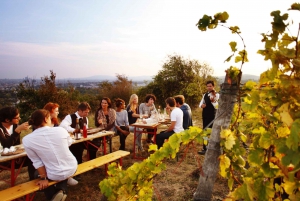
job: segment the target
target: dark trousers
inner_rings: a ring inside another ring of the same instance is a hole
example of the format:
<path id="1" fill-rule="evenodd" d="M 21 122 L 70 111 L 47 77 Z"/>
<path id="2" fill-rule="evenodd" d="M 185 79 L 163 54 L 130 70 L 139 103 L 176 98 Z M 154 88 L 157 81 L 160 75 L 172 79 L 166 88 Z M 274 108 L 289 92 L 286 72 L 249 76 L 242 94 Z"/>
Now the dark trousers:
<path id="1" fill-rule="evenodd" d="M 49 186 L 45 189 L 41 191 L 43 191 L 45 195 L 48 200 L 51 200 L 52 198 L 58 191 L 63 190 L 63 191 L 66 195 L 67 191 L 67 179 L 62 181 L 61 181 L 57 183 L 54 185 Z M 34 174 L 35 179 L 39 178 L 38 175 L 38 171 L 36 170 Z M 51 181 L 53 180 L 48 180 Z"/>
<path id="2" fill-rule="evenodd" d="M 76 159 L 79 165 L 80 164 L 82 163 L 82 156 L 84 149 L 84 145 L 81 141 L 81 143 L 72 144 L 69 148 L 71 152 L 74 156 Z"/>
<path id="3" fill-rule="evenodd" d="M 160 134 L 156 136 L 156 143 L 158 147 L 158 149 L 163 146 L 164 141 L 165 139 L 169 139 L 169 137 L 173 135 L 175 132 L 173 131 L 165 132 L 167 131 L 163 131 L 161 132 L 160 133 Z"/>
<path id="4" fill-rule="evenodd" d="M 91 160 L 96 158 L 96 155 L 98 148 L 95 147 L 89 144 L 88 147 L 89 155 L 89 159 Z M 92 139 L 92 144 L 93 144 L 98 147 L 100 147 L 102 142 L 102 138 L 97 138 L 93 140 Z"/>
<path id="5" fill-rule="evenodd" d="M 148 133 L 147 137 L 147 141 L 150 142 L 151 142 L 151 140 L 153 136 L 153 134 L 150 134 Z M 153 133 L 154 131 L 154 129 L 147 129 L 147 132 L 150 132 Z"/>
<path id="6" fill-rule="evenodd" d="M 119 131 L 117 131 L 118 136 L 119 134 L 120 140 L 120 146 L 119 150 L 125 150 L 125 143 L 127 136 L 128 135 L 125 135 Z M 125 131 L 128 131 L 129 133 L 129 128 L 124 126 L 120 126 L 121 129 Z"/>

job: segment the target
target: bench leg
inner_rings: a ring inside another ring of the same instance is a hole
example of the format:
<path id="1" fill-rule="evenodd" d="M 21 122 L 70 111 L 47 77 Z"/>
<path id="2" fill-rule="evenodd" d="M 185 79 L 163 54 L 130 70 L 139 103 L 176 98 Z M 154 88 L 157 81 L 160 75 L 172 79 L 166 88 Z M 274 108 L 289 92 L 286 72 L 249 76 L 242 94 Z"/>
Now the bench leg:
<path id="1" fill-rule="evenodd" d="M 120 158 L 119 161 L 120 166 L 122 166 L 122 158 Z"/>
<path id="2" fill-rule="evenodd" d="M 35 192 L 31 195 L 33 196 L 29 196 L 32 194 L 27 194 L 25 197 L 26 201 L 33 201 L 33 199 L 35 196 Z"/>

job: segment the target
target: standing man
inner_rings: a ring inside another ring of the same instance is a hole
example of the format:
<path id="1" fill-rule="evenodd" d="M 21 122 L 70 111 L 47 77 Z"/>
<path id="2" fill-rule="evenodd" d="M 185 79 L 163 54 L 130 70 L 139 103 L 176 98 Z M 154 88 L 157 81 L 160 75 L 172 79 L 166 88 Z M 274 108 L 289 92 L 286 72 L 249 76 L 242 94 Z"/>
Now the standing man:
<path id="1" fill-rule="evenodd" d="M 202 113 L 203 125 L 203 129 L 207 128 L 212 128 L 213 124 L 209 125 L 215 118 L 216 111 L 218 107 L 219 94 L 214 90 L 214 81 L 210 81 L 212 80 L 206 82 L 207 92 L 204 94 L 202 99 L 199 105 L 199 107 L 203 109 Z M 206 145 L 203 144 L 203 150 L 198 152 L 199 154 L 203 155 L 205 154 L 207 149 Z"/>
<path id="2" fill-rule="evenodd" d="M 85 123 L 87 128 L 88 128 L 88 119 L 87 117 L 91 109 L 90 105 L 86 102 L 83 102 L 78 105 L 78 107 L 77 112 L 73 114 L 67 115 L 61 123 L 60 126 L 61 127 L 65 128 L 69 133 L 75 133 L 76 121 L 77 117 L 79 119 L 80 131 L 82 134 L 82 131 L 84 123 Z M 80 143 L 73 144 L 69 147 L 71 152 L 75 157 L 79 165 L 80 164 L 82 163 L 82 156 L 84 148 L 84 144 L 82 142 Z"/>
<path id="3" fill-rule="evenodd" d="M 184 130 L 188 129 L 191 126 L 193 126 L 192 119 L 192 114 L 190 106 L 186 103 L 185 104 L 185 99 L 183 95 L 178 95 L 174 97 L 174 98 L 176 102 L 176 107 L 180 108 L 183 112 L 183 126 Z"/>
<path id="4" fill-rule="evenodd" d="M 158 150 L 162 145 L 163 147 L 164 140 L 167 139 L 175 133 L 178 133 L 184 130 L 182 124 L 183 126 L 183 111 L 177 107 L 176 108 L 176 103 L 174 98 L 172 97 L 170 97 L 165 100 L 167 109 L 170 109 L 171 113 L 170 115 L 171 123 L 167 130 L 160 132 L 161 133 L 157 135 L 156 139 L 156 143 L 158 147 Z"/>

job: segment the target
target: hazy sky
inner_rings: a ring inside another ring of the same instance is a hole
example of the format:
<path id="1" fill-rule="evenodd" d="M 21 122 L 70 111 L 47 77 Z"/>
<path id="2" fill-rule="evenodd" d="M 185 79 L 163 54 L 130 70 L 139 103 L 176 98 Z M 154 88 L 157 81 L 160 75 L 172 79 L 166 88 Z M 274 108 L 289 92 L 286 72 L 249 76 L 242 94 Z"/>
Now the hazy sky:
<path id="1" fill-rule="evenodd" d="M 264 62 L 262 57 L 255 52 L 263 47 L 260 34 L 271 30 L 271 19 L 270 12 L 274 10 L 286 11 L 294 1 L 288 0 L 215 0 L 206 1 L 202 0 L 191 1 L 187 0 L 92 0 L 87 1 L 61 0 L 42 1 L 38 0 L 0 0 L 0 78 L 22 78 L 26 76 L 38 78 L 48 75 L 50 70 L 54 71 L 58 78 L 72 78 L 87 77 L 97 75 L 109 75 L 124 74 L 128 76 L 156 75 L 166 60 L 168 55 L 176 53 L 185 57 L 208 63 L 214 70 L 214 75 L 224 75 L 224 70 L 234 63 L 224 63 L 223 61 L 231 54 L 229 44 L 233 40 L 242 45 L 240 38 L 231 34 L 228 30 L 221 27 L 202 33 L 195 25 L 204 14 L 213 15 L 218 12 L 228 11 L 230 17 L 226 26 L 239 26 L 246 44 L 250 62 L 243 66 L 243 73 L 258 75 L 269 67 L 269 63 Z M 299 19 L 299 12 L 289 11 L 294 20 Z"/>

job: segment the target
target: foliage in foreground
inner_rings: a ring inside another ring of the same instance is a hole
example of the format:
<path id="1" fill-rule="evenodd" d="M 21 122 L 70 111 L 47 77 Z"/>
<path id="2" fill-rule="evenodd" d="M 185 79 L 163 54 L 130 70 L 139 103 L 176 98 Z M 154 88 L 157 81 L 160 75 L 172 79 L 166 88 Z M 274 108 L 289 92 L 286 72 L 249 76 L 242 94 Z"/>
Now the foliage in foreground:
<path id="1" fill-rule="evenodd" d="M 265 49 L 257 51 L 264 56 L 266 60 L 270 60 L 272 65 L 270 69 L 261 74 L 259 84 L 251 81 L 246 83 L 243 87 L 243 100 L 242 104 L 237 105 L 235 115 L 232 120 L 231 128 L 221 131 L 222 145 L 224 150 L 224 154 L 220 156 L 220 173 L 223 177 L 228 178 L 228 185 L 231 191 L 225 201 L 243 200 L 247 201 L 258 200 L 300 200 L 300 149 L 299 145 L 300 141 L 300 62 L 299 52 L 300 44 L 298 39 L 299 35 L 300 27 L 296 36 L 292 36 L 288 27 L 292 22 L 287 23 L 288 17 L 287 13 L 281 15 L 280 11 L 274 11 L 270 14 L 273 18 L 272 27 L 272 32 L 267 34 L 262 34 L 265 45 Z M 241 144 L 247 142 L 247 136 L 251 136 L 249 149 L 247 152 Z M 300 4 L 293 4 L 289 10 L 300 10 Z M 237 183 L 237 187 L 233 188 L 233 183 Z"/>
<path id="2" fill-rule="evenodd" d="M 114 201 L 117 200 L 152 200 L 153 192 L 152 183 L 153 185 L 153 178 L 158 174 L 165 169 L 164 159 L 171 158 L 175 158 L 176 154 L 179 150 L 181 142 L 183 144 L 193 143 L 191 142 L 195 141 L 203 144 L 203 137 L 207 135 L 211 130 L 204 131 L 197 127 L 190 127 L 190 129 L 173 135 L 169 138 L 168 142 L 165 142 L 163 146 L 152 154 L 146 159 L 145 159 L 140 163 L 135 163 L 126 170 L 123 170 L 121 166 L 119 166 L 115 163 L 109 164 L 108 178 L 101 181 L 99 185 L 102 193 L 110 200 Z M 156 145 L 154 145 L 154 148 L 150 147 L 150 149 L 155 149 Z"/>

